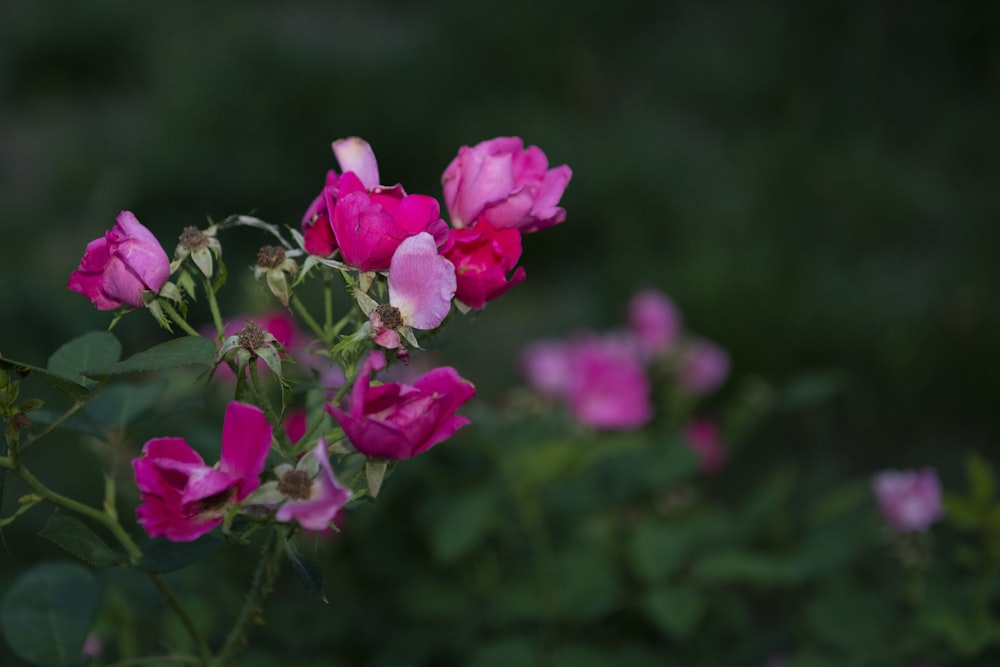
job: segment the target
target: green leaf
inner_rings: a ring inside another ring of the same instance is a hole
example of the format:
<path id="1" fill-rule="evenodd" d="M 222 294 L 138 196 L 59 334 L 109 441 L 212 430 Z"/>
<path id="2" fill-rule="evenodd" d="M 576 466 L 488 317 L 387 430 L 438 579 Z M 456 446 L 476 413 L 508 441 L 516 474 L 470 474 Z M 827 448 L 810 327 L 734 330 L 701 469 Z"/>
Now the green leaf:
<path id="1" fill-rule="evenodd" d="M 447 564 L 455 562 L 470 552 L 488 535 L 494 524 L 496 513 L 495 499 L 489 488 L 455 496 L 453 500 L 435 520 L 431 527 L 430 542 L 434 556 L 438 562 Z"/>
<path id="2" fill-rule="evenodd" d="M 122 430 L 138 416 L 156 403 L 168 386 L 166 379 L 161 381 L 145 384 L 121 384 L 109 388 L 89 401 L 84 408 L 85 413 L 100 424 Z"/>
<path id="3" fill-rule="evenodd" d="M 50 356 L 47 365 L 49 371 L 83 385 L 93 384 L 93 380 L 83 376 L 90 369 L 115 363 L 121 356 L 121 344 L 114 335 L 106 331 L 91 331 L 64 344 Z"/>
<path id="4" fill-rule="evenodd" d="M 466 664 L 470 667 L 509 667 L 513 665 L 536 665 L 536 640 L 532 637 L 515 637 L 494 640 L 480 645 L 471 653 Z"/>
<path id="5" fill-rule="evenodd" d="M 324 577 L 322 571 L 316 563 L 302 556 L 296 552 L 287 540 L 284 545 L 286 554 L 292 566 L 293 571 L 300 583 L 305 589 L 319 598 L 323 603 L 328 603 L 323 588 Z"/>
<path id="6" fill-rule="evenodd" d="M 12 371 L 20 375 L 33 375 L 41 379 L 54 388 L 76 398 L 81 398 L 89 393 L 89 389 L 85 386 L 42 368 L 0 356 L 0 369 L 7 371 Z"/>
<path id="7" fill-rule="evenodd" d="M 694 567 L 693 575 L 699 580 L 710 583 L 720 583 L 745 584 L 765 586 L 777 586 L 794 584 L 802 578 L 802 568 L 796 560 L 783 557 L 734 549 L 727 551 L 719 551 L 705 555 Z"/>
<path id="8" fill-rule="evenodd" d="M 198 364 L 203 365 L 212 365 L 216 351 L 215 345 L 210 339 L 198 336 L 188 336 L 170 340 L 138 353 L 125 360 L 115 363 L 109 363 L 99 366 L 93 366 L 87 369 L 87 375 L 95 377 L 111 375 L 174 369 L 182 366 Z"/>
<path id="9" fill-rule="evenodd" d="M 108 546 L 100 537 L 79 521 L 72 517 L 61 513 L 55 513 L 50 518 L 39 534 L 55 543 L 74 556 L 96 567 L 104 567 L 114 565 L 122 562 L 120 556 Z"/>
<path id="10" fill-rule="evenodd" d="M 995 482 L 993 469 L 987 461 L 978 453 L 972 453 L 966 457 L 966 467 L 970 485 L 971 497 L 976 504 L 982 507 L 990 504 L 993 499 L 995 491 Z"/>
<path id="11" fill-rule="evenodd" d="M 83 644 L 97 614 L 100 590 L 97 580 L 88 570 L 79 565 L 63 563 L 47 563 L 36 566 L 15 581 L 5 596 L 0 607 L 0 621 L 5 639 L 10 647 L 23 660 L 45 667 L 58 667 L 83 664 L 85 660 L 82 651 Z"/>
<path id="12" fill-rule="evenodd" d="M 689 530 L 685 530 L 685 526 L 677 522 L 644 521 L 637 526 L 630 536 L 628 546 L 628 553 L 631 565 L 638 575 L 648 581 L 659 581 L 664 579 L 678 568 L 691 549 L 695 545 Z"/>
<path id="13" fill-rule="evenodd" d="M 649 619 L 668 635 L 681 639 L 689 636 L 696 627 L 706 608 L 705 593 L 691 587 L 673 586 L 666 588 L 652 591 L 646 595 L 643 601 L 643 607 Z"/>
<path id="14" fill-rule="evenodd" d="M 136 566 L 141 571 L 156 573 L 164 573 L 183 568 L 211 552 L 223 544 L 224 539 L 215 533 L 210 533 L 192 542 L 173 542 L 166 539 L 156 539 L 141 545 L 143 556 Z"/>

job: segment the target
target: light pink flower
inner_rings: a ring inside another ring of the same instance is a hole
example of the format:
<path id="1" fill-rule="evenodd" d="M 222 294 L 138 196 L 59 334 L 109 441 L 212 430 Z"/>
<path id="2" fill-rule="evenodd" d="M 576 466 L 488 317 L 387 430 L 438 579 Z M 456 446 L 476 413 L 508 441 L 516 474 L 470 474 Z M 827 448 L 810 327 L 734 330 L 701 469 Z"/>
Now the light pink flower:
<path id="1" fill-rule="evenodd" d="M 479 220 L 484 220 L 499 228 L 516 228 L 525 233 L 539 230 L 562 222 L 565 218 L 565 210 L 557 206 L 572 175 L 570 168 L 564 165 L 549 170 L 546 155 L 536 145 L 525 148 L 520 137 L 498 137 L 478 144 L 473 147 L 463 146 L 444 172 L 442 178 L 445 200 L 454 228 L 473 226 Z"/>
<path id="2" fill-rule="evenodd" d="M 443 254 L 455 265 L 457 281 L 456 298 L 472 309 L 481 309 L 486 302 L 497 298 L 526 278 L 524 267 L 515 267 L 522 253 L 520 233 L 516 228 L 498 229 L 485 220 L 480 220 L 474 227 L 450 230 L 450 239 Z"/>
<path id="3" fill-rule="evenodd" d="M 146 291 L 159 292 L 170 275 L 170 263 L 166 253 L 153 234 L 137 220 L 131 211 L 123 211 L 118 215 L 116 224 L 104 236 L 89 243 L 78 267 L 69 277 L 68 288 L 89 298 L 99 310 L 111 310 L 124 305 L 135 307 L 143 306 L 142 292 Z"/>
<path id="4" fill-rule="evenodd" d="M 937 474 L 933 468 L 927 467 L 919 471 L 902 471 L 890 470 L 879 473 L 872 479 L 872 489 L 883 517 L 894 528 L 901 531 L 923 531 L 942 516 L 941 489 Z"/>
<path id="5" fill-rule="evenodd" d="M 207 466 L 201 456 L 181 438 L 158 438 L 148 441 L 143 447 L 142 456 L 132 461 L 142 502 L 137 509 L 138 523 L 153 537 L 163 536 L 173 541 L 191 541 L 210 531 L 221 523 L 229 506 L 242 501 L 259 486 L 259 477 L 270 449 L 272 430 L 260 408 L 234 401 L 228 404 L 223 425 L 220 463 L 215 467 Z"/>
<path id="6" fill-rule="evenodd" d="M 682 353 L 677 372 L 677 382 L 680 389 L 685 392 L 694 395 L 703 395 L 716 390 L 724 383 L 729 374 L 730 362 L 729 355 L 724 349 L 713 343 L 705 340 L 693 340 Z"/>
<path id="7" fill-rule="evenodd" d="M 543 340 L 534 342 L 525 348 L 521 358 L 522 368 L 529 385 L 537 392 L 547 396 L 564 398 L 568 395 L 573 382 L 573 349 L 571 343 L 558 340 Z"/>
<path id="8" fill-rule="evenodd" d="M 337 481 L 328 458 L 326 440 L 320 439 L 315 448 L 303 455 L 295 466 L 284 464 L 275 467 L 276 480 L 264 484 L 245 500 L 246 504 L 256 505 L 277 506 L 275 517 L 278 521 L 285 522 L 297 521 L 303 528 L 312 531 L 325 531 L 351 497 L 351 492 Z"/>
<path id="9" fill-rule="evenodd" d="M 718 471 L 726 462 L 727 454 L 717 425 L 712 421 L 705 419 L 696 419 L 688 424 L 683 430 L 683 442 L 697 457 L 699 461 L 699 468 L 703 473 L 710 474 Z"/>
<path id="10" fill-rule="evenodd" d="M 400 344 L 397 328 L 408 327 L 423 330 L 429 330 L 438 327 L 448 315 L 456 289 L 456 274 L 454 265 L 447 259 L 438 254 L 436 242 L 430 234 L 423 232 L 403 240 L 393 254 L 389 269 L 388 284 L 389 304 L 379 306 L 369 314 L 373 338 L 378 344 L 390 349 L 398 348 Z"/>
<path id="11" fill-rule="evenodd" d="M 647 358 L 658 356 L 668 352 L 673 346 L 681 331 L 681 318 L 678 309 L 666 295 L 656 289 L 646 289 L 637 293 L 630 299 L 628 307 L 628 318 L 630 329 L 635 337 L 641 353 Z"/>
<path id="12" fill-rule="evenodd" d="M 632 347 L 613 337 L 594 337 L 578 341 L 573 345 L 571 361 L 572 369 L 571 380 L 567 398 L 570 410 L 581 423 L 597 429 L 618 430 L 633 430 L 641 427 L 651 419 L 654 412 L 650 397 L 650 385 L 642 365 L 636 357 Z"/>
<path id="13" fill-rule="evenodd" d="M 385 355 L 378 351 L 372 351 L 360 368 L 346 411 L 330 404 L 324 406 L 343 429 L 347 437 L 357 450 L 369 457 L 389 459 L 406 459 L 423 452 L 451 436 L 457 429 L 470 422 L 466 417 L 455 416 L 455 411 L 475 394 L 474 385 L 462 379 L 452 367 L 436 368 L 421 376 L 411 385 L 389 383 L 371 386 L 371 374 L 386 367 Z"/>

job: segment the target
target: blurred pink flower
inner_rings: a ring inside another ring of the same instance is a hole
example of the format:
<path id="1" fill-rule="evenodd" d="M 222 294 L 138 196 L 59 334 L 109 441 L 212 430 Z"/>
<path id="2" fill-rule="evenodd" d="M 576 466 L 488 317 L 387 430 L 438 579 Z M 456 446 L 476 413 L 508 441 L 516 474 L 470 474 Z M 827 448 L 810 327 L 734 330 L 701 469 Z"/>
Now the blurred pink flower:
<path id="1" fill-rule="evenodd" d="M 724 383 L 729 374 L 730 362 L 728 353 L 722 348 L 712 342 L 698 339 L 690 342 L 681 353 L 677 373 L 677 382 L 680 389 L 687 393 L 695 395 L 703 395 L 716 390 Z"/>
<path id="2" fill-rule="evenodd" d="M 463 146 L 444 172 L 442 178 L 445 201 L 451 217 L 452 227 L 459 228 L 473 226 L 478 220 L 484 220 L 499 228 L 516 228 L 524 233 L 536 231 L 563 222 L 566 211 L 557 206 L 572 176 L 572 172 L 566 164 L 549 170 L 546 155 L 536 146 L 525 147 L 520 137 L 498 137 L 478 144 L 472 147 Z"/>
<path id="3" fill-rule="evenodd" d="M 342 427 L 347 437 L 357 450 L 369 457 L 389 459 L 406 459 L 423 452 L 451 436 L 459 428 L 469 423 L 468 418 L 455 415 L 455 411 L 475 394 L 475 388 L 450 367 L 436 368 L 421 376 L 411 385 L 389 383 L 371 386 L 371 374 L 386 367 L 385 355 L 378 351 L 373 351 L 361 365 L 346 411 L 329 403 L 325 408 Z"/>
<path id="4" fill-rule="evenodd" d="M 681 332 L 681 316 L 675 304 L 663 293 L 654 289 L 646 289 L 637 293 L 630 299 L 628 307 L 628 318 L 630 329 L 635 337 L 641 353 L 648 358 L 664 354 L 672 348 Z"/>
<path id="5" fill-rule="evenodd" d="M 153 234 L 137 220 L 131 211 L 123 211 L 118 215 L 116 223 L 104 236 L 89 243 L 77 269 L 69 275 L 68 289 L 87 296 L 98 310 L 112 310 L 123 305 L 143 307 L 142 291 L 159 292 L 170 276 L 170 263 L 166 253 Z"/>
<path id="6" fill-rule="evenodd" d="M 906 532 L 913 531 L 923 531 L 942 516 L 941 489 L 937 474 L 933 468 L 926 467 L 919 471 L 903 471 L 889 470 L 878 473 L 872 480 L 872 489 L 883 517 L 895 529 Z"/>
<path id="7" fill-rule="evenodd" d="M 537 392 L 547 396 L 565 398 L 568 394 L 573 381 L 573 369 L 572 346 L 570 342 L 557 340 L 541 340 L 528 345 L 521 356 L 522 369 L 530 386 Z"/>
<path id="8" fill-rule="evenodd" d="M 243 500 L 259 486 L 259 477 L 271 447 L 272 429 L 262 411 L 254 406 L 233 401 L 227 406 L 223 427 L 220 462 L 217 467 L 211 467 L 181 438 L 154 438 L 144 445 L 141 456 L 132 462 L 142 502 L 137 509 L 137 520 L 151 537 L 163 536 L 173 541 L 192 541 L 210 531 L 221 523 L 228 507 Z"/>
<path id="9" fill-rule="evenodd" d="M 691 451 L 695 453 L 699 461 L 699 468 L 703 473 L 710 474 L 718 471 L 726 463 L 727 455 L 718 427 L 714 422 L 707 419 L 696 419 L 687 424 L 683 432 L 683 442 Z"/>

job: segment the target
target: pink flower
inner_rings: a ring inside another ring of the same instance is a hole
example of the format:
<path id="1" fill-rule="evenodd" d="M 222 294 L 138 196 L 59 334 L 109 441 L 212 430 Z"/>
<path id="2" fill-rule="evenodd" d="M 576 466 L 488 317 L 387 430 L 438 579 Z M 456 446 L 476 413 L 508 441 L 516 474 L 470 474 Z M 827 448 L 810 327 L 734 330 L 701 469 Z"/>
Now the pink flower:
<path id="1" fill-rule="evenodd" d="M 879 473 L 872 479 L 872 489 L 883 517 L 894 528 L 901 531 L 924 531 L 935 521 L 942 516 L 941 489 L 937 475 L 934 469 L 926 467 L 920 471 L 900 471 L 890 470 Z"/>
<path id="2" fill-rule="evenodd" d="M 337 481 L 328 458 L 325 440 L 320 439 L 315 448 L 301 457 L 295 467 L 287 464 L 278 465 L 275 469 L 276 480 L 264 484 L 246 499 L 246 504 L 278 505 L 275 517 L 278 521 L 285 522 L 297 521 L 303 528 L 312 531 L 325 531 L 350 498 L 352 493 Z"/>
<path id="3" fill-rule="evenodd" d="M 566 164 L 549 170 L 546 155 L 536 145 L 525 148 L 520 137 L 500 137 L 482 142 L 471 148 L 464 145 L 443 173 L 442 182 L 446 204 L 450 214 L 453 228 L 471 227 L 479 220 L 484 220 L 499 228 L 516 228 L 525 233 L 553 226 L 565 220 L 565 210 L 557 206 L 573 174 Z"/>
<path id="4" fill-rule="evenodd" d="M 650 398 L 650 386 L 643 367 L 628 344 L 613 338 L 591 338 L 576 342 L 572 352 L 572 378 L 568 396 L 568 404 L 571 411 L 580 422 L 596 429 L 619 430 L 631 430 L 639 428 L 651 419 L 654 411 Z"/>
<path id="5" fill-rule="evenodd" d="M 725 463 L 727 456 L 717 425 L 712 421 L 705 419 L 696 419 L 688 424 L 683 430 L 683 442 L 691 451 L 695 453 L 699 461 L 699 468 L 703 473 L 710 474 L 719 470 Z"/>
<path id="6" fill-rule="evenodd" d="M 170 275 L 170 263 L 166 253 L 153 234 L 137 220 L 131 211 L 123 211 L 118 215 L 116 224 L 104 236 L 89 243 L 78 267 L 69 277 L 68 288 L 89 298 L 99 310 L 111 310 L 124 305 L 135 307 L 143 306 L 142 292 L 146 291 L 159 292 Z"/>
<path id="7" fill-rule="evenodd" d="M 681 318 L 678 309 L 666 295 L 656 289 L 646 289 L 635 294 L 628 303 L 628 318 L 630 329 L 635 337 L 641 352 L 645 357 L 650 358 L 666 353 L 672 348 L 681 331 Z"/>
<path id="8" fill-rule="evenodd" d="M 181 438 L 158 438 L 148 441 L 143 447 L 142 456 L 132 461 L 142 502 L 137 509 L 137 520 L 151 537 L 164 536 L 173 541 L 192 541 L 210 531 L 221 523 L 229 506 L 242 501 L 259 486 L 259 477 L 270 449 L 272 430 L 260 408 L 233 401 L 227 407 L 223 426 L 220 462 L 217 467 L 207 466 L 201 456 Z"/>
<path id="9" fill-rule="evenodd" d="M 573 382 L 573 352 L 571 343 L 561 341 L 537 341 L 526 348 L 522 355 L 522 369 L 531 387 L 536 391 L 544 395 L 564 398 L 568 395 Z"/>
<path id="10" fill-rule="evenodd" d="M 497 298 L 526 278 L 524 267 L 519 267 L 508 277 L 520 258 L 521 250 L 520 232 L 515 228 L 498 229 L 485 220 L 480 220 L 474 227 L 450 230 L 450 240 L 443 254 L 455 265 L 457 281 L 456 298 L 472 309 L 481 309 L 486 302 Z"/>
<path id="11" fill-rule="evenodd" d="M 677 381 L 680 389 L 687 393 L 695 395 L 703 395 L 716 390 L 724 383 L 729 373 L 730 362 L 728 353 L 716 344 L 703 340 L 694 340 L 686 348 L 682 354 L 677 373 Z"/>
<path id="12" fill-rule="evenodd" d="M 400 344 L 397 328 L 407 327 L 423 330 L 429 330 L 438 327 L 448 315 L 456 289 L 455 267 L 449 260 L 439 255 L 434 238 L 425 231 L 404 240 L 395 251 L 390 262 L 388 281 L 389 304 L 379 306 L 369 314 L 373 337 L 377 344 L 390 349 L 398 348 Z"/>
<path id="13" fill-rule="evenodd" d="M 343 429 L 347 437 L 357 450 L 369 457 L 389 459 L 407 459 L 425 451 L 449 437 L 459 428 L 470 422 L 467 418 L 454 415 L 455 411 L 475 394 L 475 388 L 450 367 L 436 368 L 421 376 L 411 385 L 389 383 L 371 386 L 371 373 L 385 368 L 386 362 L 384 355 L 378 351 L 372 351 L 361 367 L 346 411 L 329 404 L 324 407 Z"/>

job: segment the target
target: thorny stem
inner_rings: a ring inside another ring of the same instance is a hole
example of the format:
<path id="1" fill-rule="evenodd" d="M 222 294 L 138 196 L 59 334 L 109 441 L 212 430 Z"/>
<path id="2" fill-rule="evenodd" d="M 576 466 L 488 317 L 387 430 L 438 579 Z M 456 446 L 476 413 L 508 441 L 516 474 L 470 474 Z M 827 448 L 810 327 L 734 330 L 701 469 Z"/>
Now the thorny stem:
<path id="1" fill-rule="evenodd" d="M 251 378 L 251 387 L 258 403 L 272 425 L 274 434 L 279 442 L 282 455 L 287 458 L 293 450 L 293 446 L 286 432 L 282 427 L 280 418 L 274 409 L 265 389 L 261 383 L 255 360 L 251 360 L 248 366 Z"/>
<path id="2" fill-rule="evenodd" d="M 13 461 L 10 457 L 0 457 L 0 466 L 9 469 L 26 483 L 41 498 L 63 508 L 83 515 L 105 526 L 125 549 L 132 563 L 136 563 L 143 556 L 140 550 L 118 521 L 101 511 L 55 492 L 50 489 L 21 464 Z"/>
<path id="3" fill-rule="evenodd" d="M 192 336 L 201 337 L 201 334 L 191 327 L 179 314 L 168 301 L 164 299 L 160 299 L 160 306 L 169 317 L 185 332 Z"/>
<path id="4" fill-rule="evenodd" d="M 58 418 L 41 431 L 28 437 L 23 444 L 18 447 L 19 452 L 27 451 L 34 443 L 47 435 L 57 428 L 85 405 L 85 401 L 77 399 L 71 407 Z M 98 385 L 97 389 L 106 382 L 106 378 Z"/>
<path id="5" fill-rule="evenodd" d="M 253 576 L 252 582 L 236 622 L 226 639 L 224 644 L 213 661 L 209 663 L 211 667 L 222 667 L 231 657 L 243 640 L 247 626 L 255 615 L 259 613 L 264 599 L 270 590 L 278 571 L 277 558 L 281 552 L 277 548 L 278 530 L 271 532 L 261 551 L 261 556 Z"/>
<path id="6" fill-rule="evenodd" d="M 330 346 L 331 342 L 329 335 L 312 316 L 296 294 L 291 297 L 291 304 L 302 318 L 306 324 L 318 338 Z"/>
<path id="7" fill-rule="evenodd" d="M 187 611 L 177 596 L 160 575 L 155 573 L 146 573 L 149 579 L 159 591 L 181 621 L 193 641 L 201 657 L 200 662 L 207 667 L 212 664 L 212 653 Z"/>

